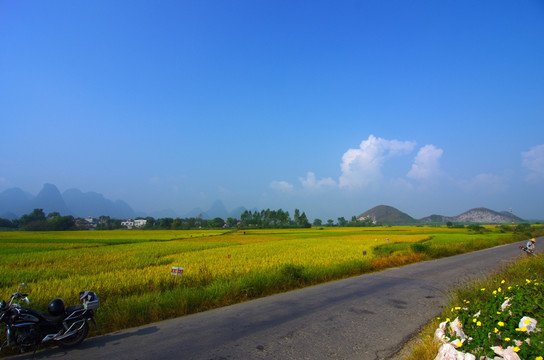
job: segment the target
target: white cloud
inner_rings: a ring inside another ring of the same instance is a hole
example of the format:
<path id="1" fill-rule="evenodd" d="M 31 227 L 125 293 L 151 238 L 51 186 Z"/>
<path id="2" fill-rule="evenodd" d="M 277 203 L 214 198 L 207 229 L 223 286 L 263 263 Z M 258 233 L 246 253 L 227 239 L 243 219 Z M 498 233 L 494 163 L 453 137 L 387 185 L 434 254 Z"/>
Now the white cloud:
<path id="1" fill-rule="evenodd" d="M 293 185 L 285 181 L 272 181 L 270 185 L 270 187 L 274 190 L 278 192 L 283 192 L 283 193 L 287 192 L 291 192 L 293 189 L 294 188 Z"/>
<path id="2" fill-rule="evenodd" d="M 358 149 L 350 149 L 343 154 L 341 168 L 342 173 L 339 179 L 339 186 L 342 188 L 362 188 L 376 181 L 381 178 L 381 169 L 387 158 L 410 153 L 415 146 L 415 142 L 392 140 L 388 140 L 370 135 L 367 140 L 363 140 Z"/>
<path id="3" fill-rule="evenodd" d="M 426 145 L 421 148 L 415 158 L 411 169 L 407 175 L 409 178 L 416 179 L 428 179 L 439 174 L 440 170 L 439 161 L 443 153 L 443 150 L 435 147 L 434 145 Z"/>
<path id="4" fill-rule="evenodd" d="M 544 178 L 544 145 L 533 146 L 528 152 L 522 152 L 522 165 L 527 168 L 530 172 L 526 180 L 535 181 Z"/>
<path id="5" fill-rule="evenodd" d="M 332 186 L 336 186 L 336 182 L 331 178 L 324 178 L 320 180 L 316 180 L 315 174 L 312 172 L 308 172 L 306 178 L 299 177 L 300 182 L 301 181 L 303 188 L 312 190 L 316 190 L 321 188 L 323 187 Z"/>

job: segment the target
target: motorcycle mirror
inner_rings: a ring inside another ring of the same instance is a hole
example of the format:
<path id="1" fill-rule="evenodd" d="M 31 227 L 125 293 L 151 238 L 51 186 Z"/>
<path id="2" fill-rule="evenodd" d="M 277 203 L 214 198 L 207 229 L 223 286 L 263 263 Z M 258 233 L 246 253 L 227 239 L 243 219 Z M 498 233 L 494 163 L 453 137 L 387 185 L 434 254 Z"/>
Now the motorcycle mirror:
<path id="1" fill-rule="evenodd" d="M 17 291 L 18 293 L 21 287 L 24 289 L 28 288 L 27 287 L 27 284 L 24 282 L 20 284 L 17 289 Z"/>
<path id="2" fill-rule="evenodd" d="M 28 297 L 25 297 L 23 300 L 29 305 L 30 305 L 30 301 Z"/>

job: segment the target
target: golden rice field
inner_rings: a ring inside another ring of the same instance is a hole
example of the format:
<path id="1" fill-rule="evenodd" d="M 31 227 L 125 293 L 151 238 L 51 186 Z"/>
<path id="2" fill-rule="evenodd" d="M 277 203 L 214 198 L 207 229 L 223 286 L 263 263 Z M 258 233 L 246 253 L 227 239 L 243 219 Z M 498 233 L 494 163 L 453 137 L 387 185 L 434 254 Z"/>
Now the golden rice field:
<path id="1" fill-rule="evenodd" d="M 479 235 L 466 230 L 435 227 L 380 227 L 374 228 L 329 228 L 254 230 L 180 230 L 150 231 L 136 230 L 53 232 L 0 232 L 0 297 L 7 299 L 21 282 L 27 282 L 29 295 L 35 309 L 44 311 L 49 300 L 61 296 L 69 306 L 76 303 L 79 290 L 93 290 L 99 295 L 100 303 L 96 318 L 101 330 L 106 332 L 187 314 L 317 283 L 377 270 L 387 267 L 496 245 L 512 241 L 512 235 L 493 230 Z M 183 267 L 183 276 L 171 276 L 172 266 Z"/>

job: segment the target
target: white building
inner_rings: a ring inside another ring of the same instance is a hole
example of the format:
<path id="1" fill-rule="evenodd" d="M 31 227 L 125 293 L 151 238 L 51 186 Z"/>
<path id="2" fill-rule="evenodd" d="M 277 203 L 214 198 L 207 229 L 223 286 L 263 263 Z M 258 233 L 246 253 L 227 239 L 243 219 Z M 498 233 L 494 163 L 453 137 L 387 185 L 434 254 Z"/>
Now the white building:
<path id="1" fill-rule="evenodd" d="M 137 228 L 141 228 L 145 226 L 147 222 L 147 220 L 143 219 L 139 219 L 133 220 L 129 219 L 120 223 L 122 227 L 126 227 L 128 229 Z"/>
<path id="2" fill-rule="evenodd" d="M 134 221 L 134 227 L 139 228 L 141 228 L 145 226 L 147 222 L 147 220 L 143 219 L 137 219 L 135 220 Z"/>

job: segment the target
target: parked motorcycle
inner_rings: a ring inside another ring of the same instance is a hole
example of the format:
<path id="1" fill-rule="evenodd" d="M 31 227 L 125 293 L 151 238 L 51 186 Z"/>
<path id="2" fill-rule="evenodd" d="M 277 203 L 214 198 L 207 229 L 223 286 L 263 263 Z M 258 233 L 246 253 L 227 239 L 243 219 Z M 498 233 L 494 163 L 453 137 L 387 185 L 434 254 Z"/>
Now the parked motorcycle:
<path id="1" fill-rule="evenodd" d="M 28 295 L 20 292 L 20 288 L 26 289 L 26 284 L 22 283 L 11 297 L 8 304 L 3 299 L 0 303 L 0 321 L 4 328 L 5 338 L 0 346 L 0 350 L 9 347 L 18 347 L 22 352 L 32 348 L 36 349 L 39 344 L 51 341 L 64 348 L 74 347 L 82 342 L 88 334 L 90 321 L 97 328 L 94 318 L 94 312 L 99 306 L 98 298 L 93 291 L 84 291 L 79 293 L 82 304 L 65 308 L 63 299 L 58 298 L 53 300 L 48 304 L 48 313 L 40 313 L 32 309 L 21 306 L 18 302 L 23 301 L 30 305 Z"/>

